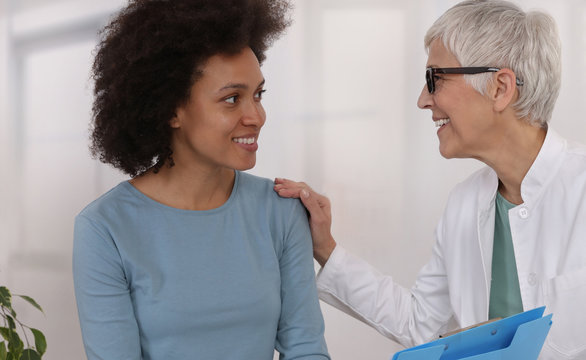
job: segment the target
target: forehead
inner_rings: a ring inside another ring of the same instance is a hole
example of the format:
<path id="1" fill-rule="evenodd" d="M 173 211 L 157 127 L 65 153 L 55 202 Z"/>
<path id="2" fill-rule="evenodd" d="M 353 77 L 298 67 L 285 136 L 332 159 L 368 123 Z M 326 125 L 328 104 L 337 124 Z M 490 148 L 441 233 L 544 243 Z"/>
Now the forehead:
<path id="1" fill-rule="evenodd" d="M 448 50 L 444 45 L 441 39 L 437 38 L 430 43 L 427 65 L 426 67 L 459 67 L 461 66 L 455 55 Z"/>
<path id="2" fill-rule="evenodd" d="M 258 60 L 250 48 L 246 48 L 236 54 L 218 54 L 209 58 L 201 68 L 202 78 L 195 84 L 214 86 L 223 86 L 227 83 L 244 83 L 242 84 L 254 83 L 256 87 L 263 78 Z"/>

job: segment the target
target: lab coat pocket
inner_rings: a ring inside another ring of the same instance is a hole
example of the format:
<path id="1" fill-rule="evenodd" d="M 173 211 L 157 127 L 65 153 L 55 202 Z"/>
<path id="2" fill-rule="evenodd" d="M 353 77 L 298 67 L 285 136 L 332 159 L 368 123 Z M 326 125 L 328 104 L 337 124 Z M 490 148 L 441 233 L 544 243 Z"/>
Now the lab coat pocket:
<path id="1" fill-rule="evenodd" d="M 546 349 L 559 355 L 558 358 L 571 359 L 586 359 L 586 268 L 583 269 L 559 276 L 544 282 L 543 289 L 547 308 L 546 313 L 553 313 L 552 320 L 553 324 L 545 344 Z"/>

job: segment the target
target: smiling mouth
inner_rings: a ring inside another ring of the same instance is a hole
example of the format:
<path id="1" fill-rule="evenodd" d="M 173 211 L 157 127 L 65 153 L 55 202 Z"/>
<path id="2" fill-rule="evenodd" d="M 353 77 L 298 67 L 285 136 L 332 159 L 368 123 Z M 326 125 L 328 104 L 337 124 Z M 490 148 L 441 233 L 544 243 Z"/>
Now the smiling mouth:
<path id="1" fill-rule="evenodd" d="M 447 118 L 445 119 L 434 120 L 434 123 L 437 128 L 438 128 L 449 123 L 451 119 Z"/>
<path id="2" fill-rule="evenodd" d="M 250 137 L 246 138 L 233 138 L 232 141 L 236 143 L 243 144 L 249 144 L 249 145 L 254 143 L 255 141 L 255 137 Z"/>

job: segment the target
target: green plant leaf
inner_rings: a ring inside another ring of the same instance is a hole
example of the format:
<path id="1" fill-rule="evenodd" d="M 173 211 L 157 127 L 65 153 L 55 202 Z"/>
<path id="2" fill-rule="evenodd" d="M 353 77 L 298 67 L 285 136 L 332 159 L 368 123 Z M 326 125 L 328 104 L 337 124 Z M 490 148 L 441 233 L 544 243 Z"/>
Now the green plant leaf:
<path id="1" fill-rule="evenodd" d="M 35 346 L 37 351 L 41 356 L 46 352 L 47 346 L 46 339 L 43 333 L 39 330 L 38 329 L 30 328 L 30 329 L 34 336 L 35 340 Z"/>
<path id="2" fill-rule="evenodd" d="M 9 329 L 16 329 L 16 324 L 13 318 L 9 315 L 5 315 L 5 317 L 8 323 Z"/>
<path id="3" fill-rule="evenodd" d="M 22 295 L 15 295 L 26 301 L 33 306 L 43 313 L 45 313 L 44 312 L 40 305 L 32 298 L 28 296 Z"/>
<path id="4" fill-rule="evenodd" d="M 3 327 L 0 328 L 0 333 L 7 343 L 8 348 L 9 352 L 10 352 L 15 349 L 17 350 L 20 346 L 22 343 L 18 334 L 15 330 Z"/>
<path id="5" fill-rule="evenodd" d="M 18 359 L 24 348 L 24 344 L 20 338 L 17 332 L 9 329 L 10 333 L 10 338 L 8 341 L 8 352 L 13 355 L 15 359 Z"/>
<path id="6" fill-rule="evenodd" d="M 11 337 L 11 333 L 10 329 L 9 329 L 5 327 L 0 327 L 0 334 L 6 341 L 10 341 Z"/>
<path id="7" fill-rule="evenodd" d="M 31 349 L 26 349 L 22 354 L 20 358 L 20 360 L 40 360 L 41 358 L 41 356 L 35 351 Z"/>
<path id="8" fill-rule="evenodd" d="M 12 309 L 11 304 L 11 295 L 9 290 L 4 286 L 0 286 L 0 305 L 1 305 L 9 309 Z"/>
<path id="9" fill-rule="evenodd" d="M 4 342 L 0 342 L 0 360 L 6 360 L 7 356 L 7 350 Z"/>
<path id="10" fill-rule="evenodd" d="M 4 319 L 4 327 L 0 327 L 0 340 L 4 339 L 0 344 L 0 360 L 40 360 L 42 356 L 46 351 L 47 347 L 46 339 L 43 333 L 39 330 L 21 324 L 26 336 L 26 328 L 28 328 L 34 336 L 35 340 L 35 346 L 31 347 L 27 344 L 27 349 L 24 348 L 24 344 L 16 330 L 17 321 L 16 317 L 16 313 L 12 307 L 12 298 L 16 296 L 21 298 L 40 311 L 44 313 L 43 309 L 35 300 L 28 296 L 14 294 L 13 296 L 5 286 L 0 286 L 0 320 Z"/>

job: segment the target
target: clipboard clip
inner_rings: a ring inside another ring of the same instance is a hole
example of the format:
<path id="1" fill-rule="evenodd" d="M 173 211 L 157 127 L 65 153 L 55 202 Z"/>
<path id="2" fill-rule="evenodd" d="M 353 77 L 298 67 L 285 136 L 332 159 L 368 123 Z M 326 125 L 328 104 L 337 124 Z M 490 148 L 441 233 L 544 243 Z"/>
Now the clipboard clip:
<path id="1" fill-rule="evenodd" d="M 499 318 L 494 318 L 487 321 L 483 322 L 473 325 L 448 332 L 444 334 L 439 335 L 439 338 L 443 338 L 462 332 L 487 324 L 497 321 L 502 320 L 502 318 L 498 317 Z"/>

